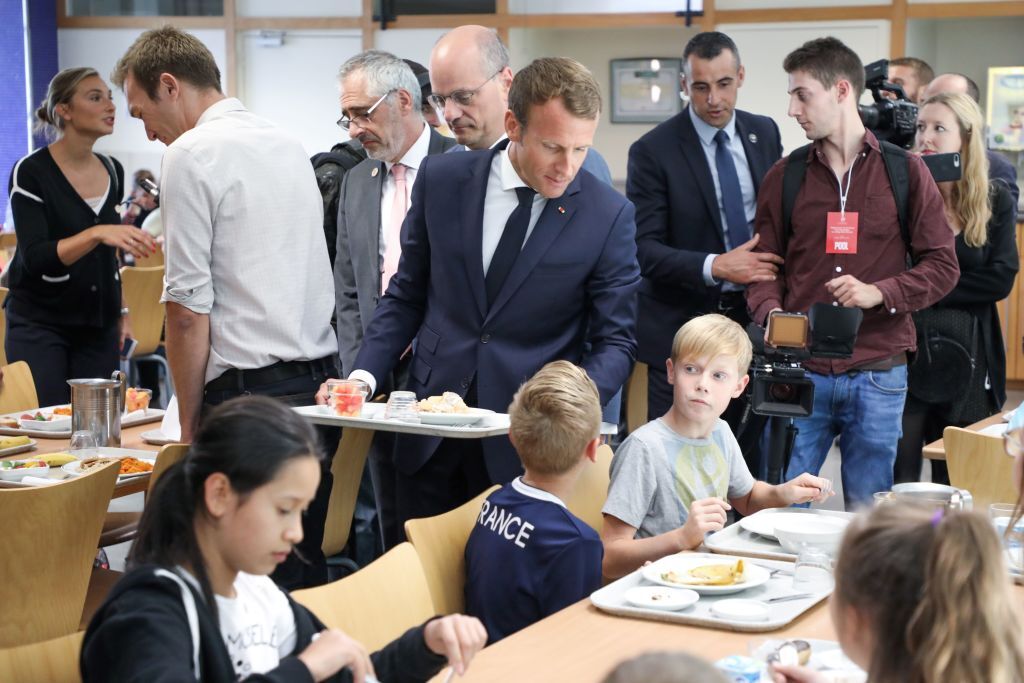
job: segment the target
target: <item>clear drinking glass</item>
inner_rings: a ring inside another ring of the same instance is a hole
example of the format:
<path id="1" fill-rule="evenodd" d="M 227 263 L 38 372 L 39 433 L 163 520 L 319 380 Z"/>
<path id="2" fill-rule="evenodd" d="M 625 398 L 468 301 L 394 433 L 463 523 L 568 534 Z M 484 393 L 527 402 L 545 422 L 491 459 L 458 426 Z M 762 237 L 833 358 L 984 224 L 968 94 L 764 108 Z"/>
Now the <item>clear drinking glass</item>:
<path id="1" fill-rule="evenodd" d="M 794 590 L 803 591 L 813 591 L 826 589 L 832 587 L 834 581 L 832 559 L 824 550 L 808 545 L 804 545 L 798 554 L 794 568 L 793 583 Z"/>
<path id="2" fill-rule="evenodd" d="M 96 433 L 89 430 L 74 431 L 70 438 L 69 451 L 76 451 L 88 449 L 93 449 L 98 446 Z"/>
<path id="3" fill-rule="evenodd" d="M 413 423 L 420 423 L 416 394 L 410 391 L 393 391 L 389 396 L 385 409 L 384 418 Z"/>
<path id="4" fill-rule="evenodd" d="M 1024 571 L 1024 537 L 1024 521 L 1018 521 L 1013 530 L 1006 532 L 1013 517 L 1016 506 L 1012 504 L 996 503 L 989 506 L 989 515 L 1003 545 L 1006 559 L 1010 568 L 1018 573 Z"/>

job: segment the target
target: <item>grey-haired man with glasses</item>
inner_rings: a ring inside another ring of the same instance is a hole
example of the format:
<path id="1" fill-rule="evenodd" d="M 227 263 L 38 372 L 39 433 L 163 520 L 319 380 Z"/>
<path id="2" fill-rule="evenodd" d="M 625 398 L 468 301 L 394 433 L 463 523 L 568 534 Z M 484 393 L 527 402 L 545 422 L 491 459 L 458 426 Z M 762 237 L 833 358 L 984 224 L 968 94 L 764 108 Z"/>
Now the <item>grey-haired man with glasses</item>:
<path id="1" fill-rule="evenodd" d="M 421 110 L 421 92 L 417 78 L 406 62 L 386 52 L 370 50 L 348 59 L 339 70 L 341 118 L 336 123 L 363 146 L 369 158 L 346 172 L 339 192 L 337 223 L 337 254 L 334 265 L 337 327 L 342 376 L 347 376 L 379 299 L 397 267 L 401 251 L 400 233 L 421 161 L 428 155 L 441 153 L 457 144 L 426 125 Z M 394 471 L 391 462 L 391 440 L 377 438 L 369 463 L 385 545 L 397 543 L 398 533 L 393 514 Z M 379 389 L 384 392 L 403 387 L 407 363 L 402 362 Z"/>

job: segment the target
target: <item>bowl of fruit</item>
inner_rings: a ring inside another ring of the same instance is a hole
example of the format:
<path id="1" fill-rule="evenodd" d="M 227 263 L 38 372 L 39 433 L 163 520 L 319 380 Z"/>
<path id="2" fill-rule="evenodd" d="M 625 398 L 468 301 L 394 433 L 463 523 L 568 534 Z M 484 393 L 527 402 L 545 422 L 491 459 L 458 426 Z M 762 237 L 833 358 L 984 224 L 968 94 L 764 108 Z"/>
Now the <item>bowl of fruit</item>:
<path id="1" fill-rule="evenodd" d="M 20 481 L 27 476 L 45 477 L 49 471 L 49 467 L 45 461 L 32 459 L 33 460 L 4 460 L 0 461 L 0 480 L 11 481 Z"/>

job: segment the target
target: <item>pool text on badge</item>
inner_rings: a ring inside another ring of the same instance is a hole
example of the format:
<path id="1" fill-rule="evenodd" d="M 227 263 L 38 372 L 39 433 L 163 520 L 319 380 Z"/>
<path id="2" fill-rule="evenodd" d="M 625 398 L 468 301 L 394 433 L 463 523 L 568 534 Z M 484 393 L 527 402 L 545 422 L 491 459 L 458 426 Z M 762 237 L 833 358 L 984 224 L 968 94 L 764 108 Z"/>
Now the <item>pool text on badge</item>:
<path id="1" fill-rule="evenodd" d="M 826 254 L 857 254 L 857 240 L 859 216 L 858 212 L 827 212 Z"/>

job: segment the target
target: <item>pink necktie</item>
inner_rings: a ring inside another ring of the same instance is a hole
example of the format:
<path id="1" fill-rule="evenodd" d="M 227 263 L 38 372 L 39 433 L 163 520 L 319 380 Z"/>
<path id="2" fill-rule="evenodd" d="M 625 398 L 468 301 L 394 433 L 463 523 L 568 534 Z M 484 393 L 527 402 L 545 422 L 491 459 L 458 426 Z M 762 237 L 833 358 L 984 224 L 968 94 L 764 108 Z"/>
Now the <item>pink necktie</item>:
<path id="1" fill-rule="evenodd" d="M 401 227 L 408 209 L 408 203 L 406 185 L 406 166 L 397 162 L 392 167 L 391 171 L 395 184 L 395 191 L 393 197 L 389 224 L 386 229 L 385 250 L 382 269 L 381 286 L 381 293 L 385 291 L 390 280 L 397 270 L 401 251 L 400 237 Z"/>

